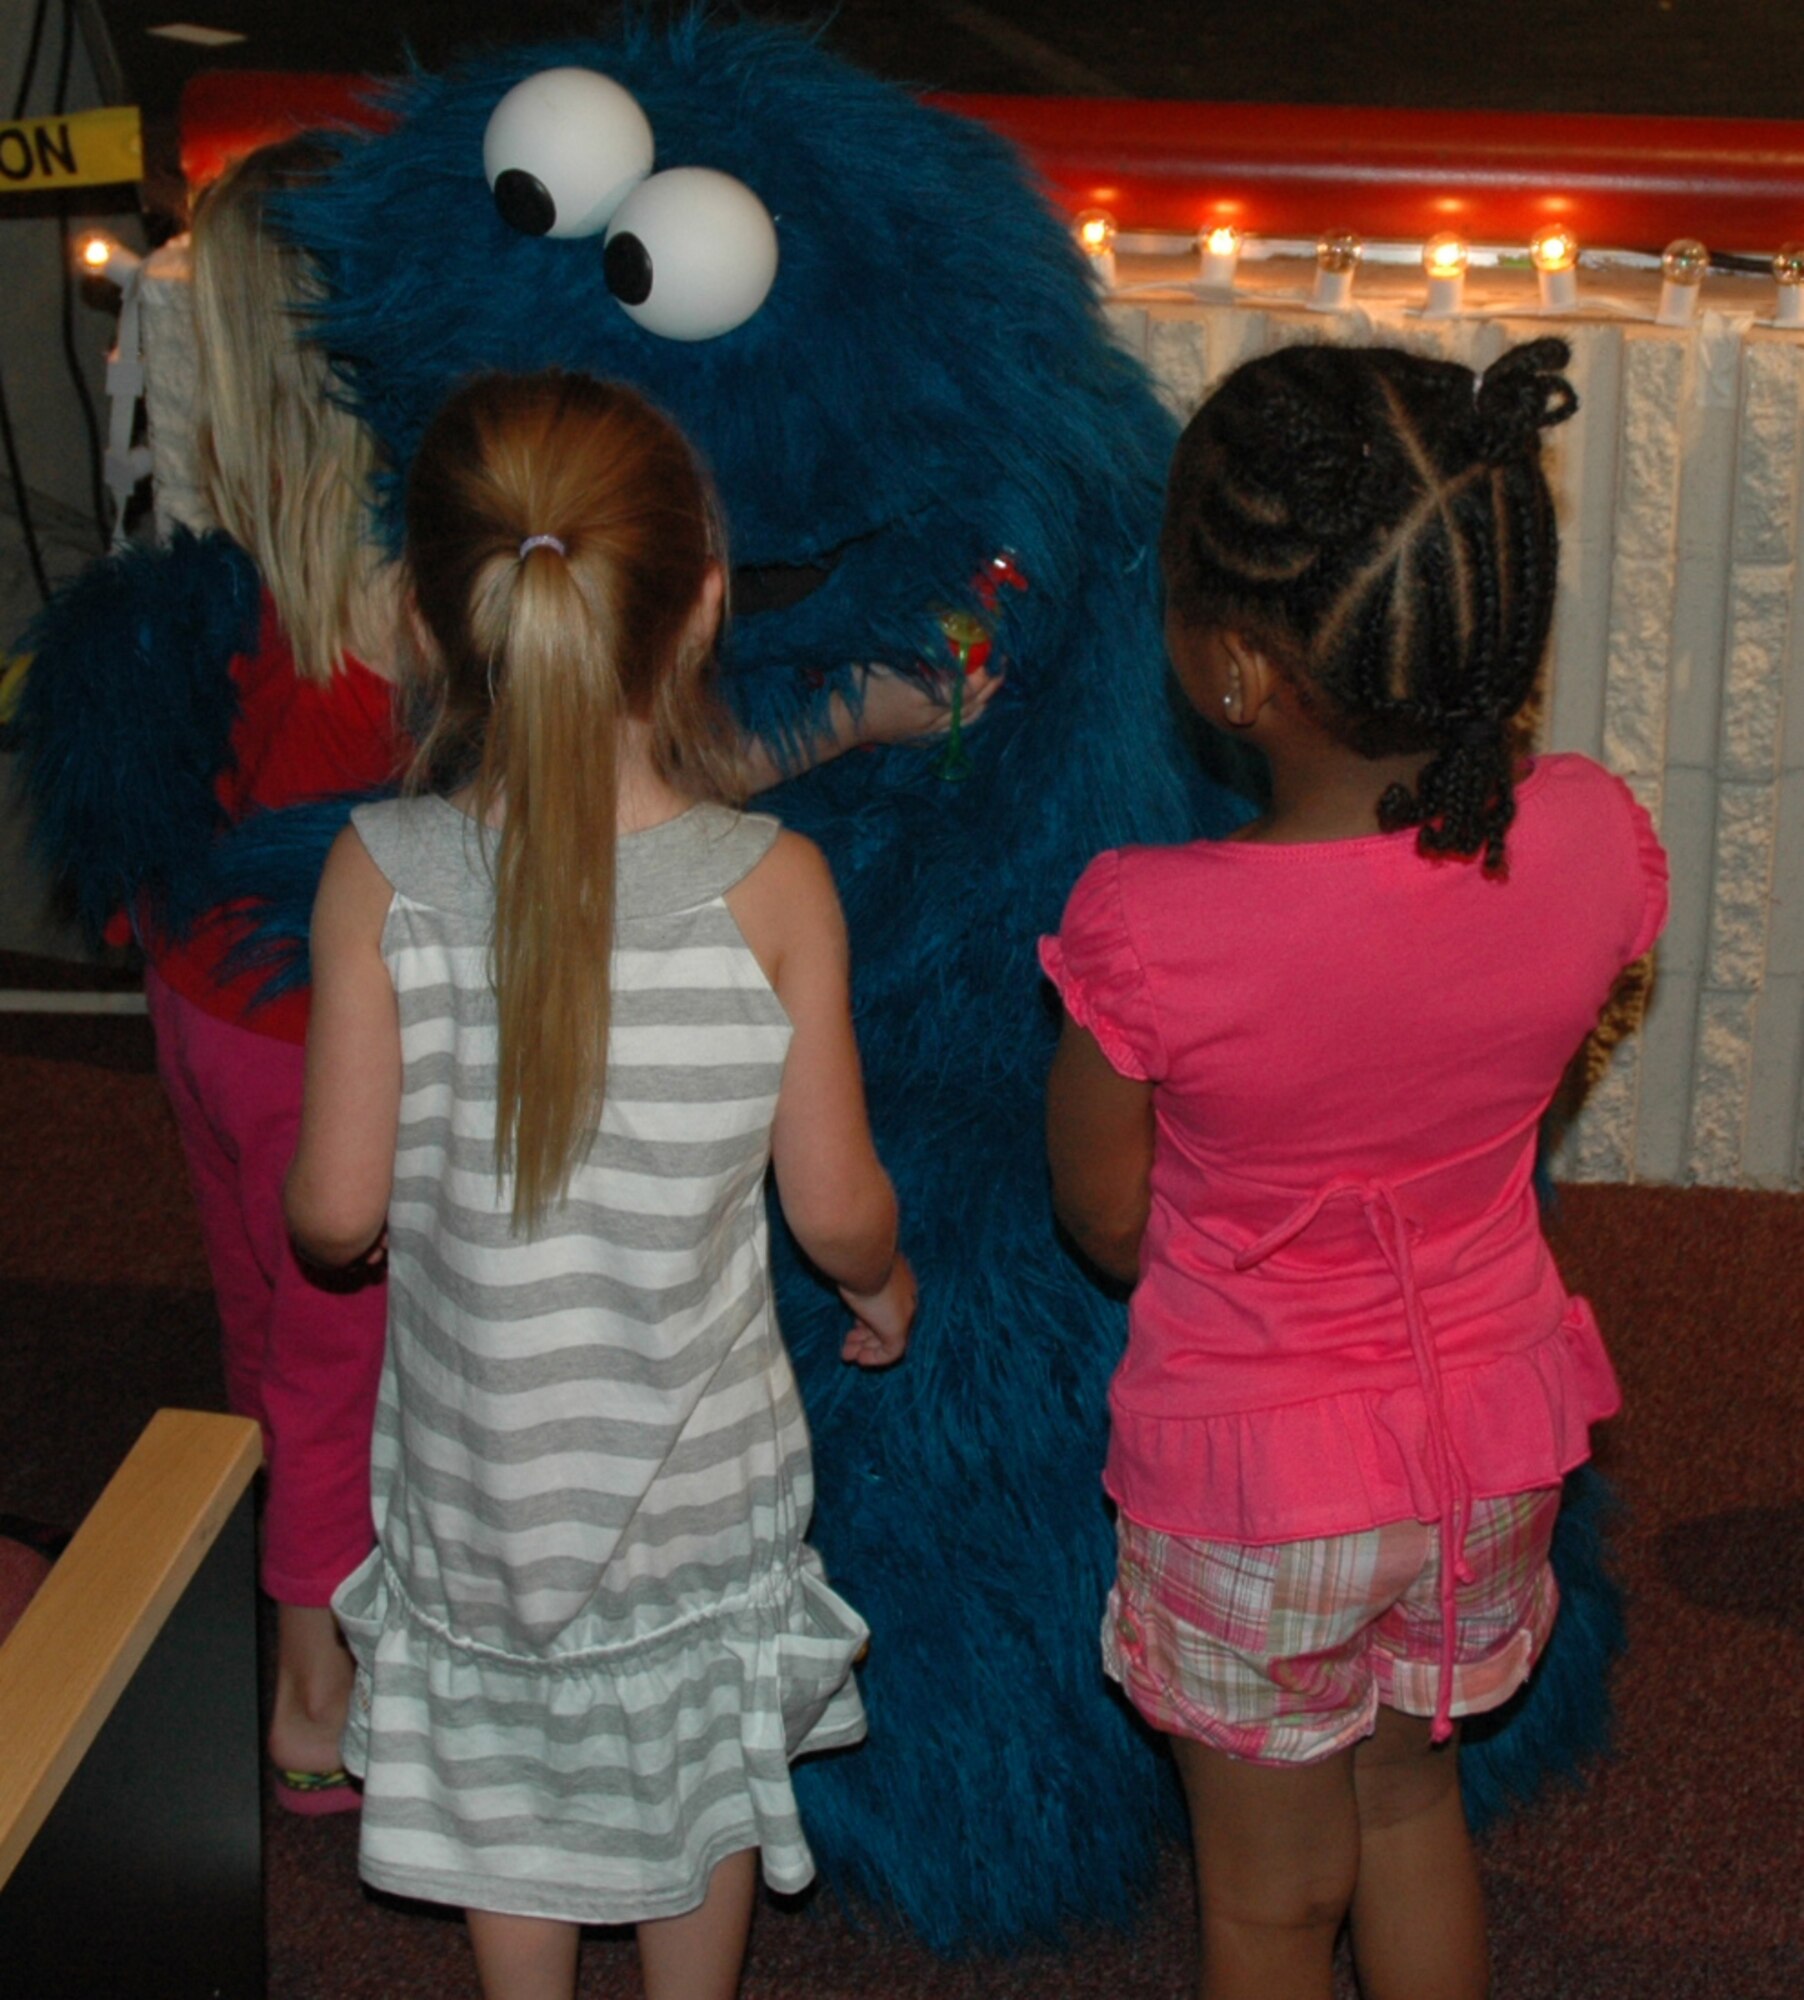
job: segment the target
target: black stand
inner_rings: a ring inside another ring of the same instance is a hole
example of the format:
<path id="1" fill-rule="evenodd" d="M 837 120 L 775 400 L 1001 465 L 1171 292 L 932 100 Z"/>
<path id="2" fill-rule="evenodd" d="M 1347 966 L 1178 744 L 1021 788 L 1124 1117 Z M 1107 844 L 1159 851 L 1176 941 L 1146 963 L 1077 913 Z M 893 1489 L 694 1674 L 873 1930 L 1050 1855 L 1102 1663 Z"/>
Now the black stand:
<path id="1" fill-rule="evenodd" d="M 254 1530 L 248 1489 L 0 1896 L 0 1988 L 22 2000 L 262 2000 L 265 1990 Z"/>

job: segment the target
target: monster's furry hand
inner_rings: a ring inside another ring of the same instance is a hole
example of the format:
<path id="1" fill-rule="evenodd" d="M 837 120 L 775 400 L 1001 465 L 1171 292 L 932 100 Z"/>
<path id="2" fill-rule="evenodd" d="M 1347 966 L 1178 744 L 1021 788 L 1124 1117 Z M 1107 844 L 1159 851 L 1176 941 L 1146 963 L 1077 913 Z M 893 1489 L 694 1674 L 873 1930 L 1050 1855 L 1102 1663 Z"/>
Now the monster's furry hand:
<path id="1" fill-rule="evenodd" d="M 842 1359 L 866 1369 L 887 1367 L 900 1359 L 905 1351 L 917 1303 L 917 1288 L 914 1273 L 906 1258 L 898 1253 L 884 1283 L 872 1293 L 857 1294 L 841 1286 L 840 1297 L 855 1315 L 856 1323 L 847 1333 L 841 1349 Z"/>

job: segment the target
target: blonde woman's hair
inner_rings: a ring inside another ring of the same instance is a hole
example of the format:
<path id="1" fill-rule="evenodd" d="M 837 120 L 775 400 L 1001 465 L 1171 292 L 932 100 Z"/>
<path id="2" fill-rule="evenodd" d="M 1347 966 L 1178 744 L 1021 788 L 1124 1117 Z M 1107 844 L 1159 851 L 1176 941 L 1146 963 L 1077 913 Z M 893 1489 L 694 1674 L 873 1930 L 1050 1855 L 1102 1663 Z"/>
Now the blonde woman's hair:
<path id="1" fill-rule="evenodd" d="M 376 449 L 369 431 L 338 398 L 324 354 L 308 337 L 308 316 L 322 292 L 310 262 L 276 231 L 268 213 L 271 195 L 321 176 L 335 160 L 329 142 L 304 136 L 254 151 L 231 166 L 199 199 L 193 223 L 193 294 L 200 381 L 199 451 L 204 488 L 217 521 L 251 555 L 275 604 L 303 678 L 327 683 L 353 651 L 380 665 L 392 647 L 393 594 L 384 587 L 382 553 L 372 544 L 370 508 Z"/>
<path id="2" fill-rule="evenodd" d="M 527 1231 L 567 1187 L 599 1124 L 606 1070 L 614 925 L 618 754 L 624 717 L 647 723 L 655 773 L 691 797 L 733 797 L 737 781 L 733 729 L 713 690 L 713 634 L 696 628 L 708 567 L 724 558 L 717 508 L 693 453 L 673 423 L 625 386 L 554 371 L 527 377 L 483 377 L 455 393 L 427 430 L 408 477 L 406 568 L 427 635 L 430 708 L 410 782 L 443 789 L 473 780 L 479 823 L 505 804 L 494 863 L 496 902 L 491 974 L 498 1001 L 497 1174 L 514 1176 L 514 1227 Z"/>

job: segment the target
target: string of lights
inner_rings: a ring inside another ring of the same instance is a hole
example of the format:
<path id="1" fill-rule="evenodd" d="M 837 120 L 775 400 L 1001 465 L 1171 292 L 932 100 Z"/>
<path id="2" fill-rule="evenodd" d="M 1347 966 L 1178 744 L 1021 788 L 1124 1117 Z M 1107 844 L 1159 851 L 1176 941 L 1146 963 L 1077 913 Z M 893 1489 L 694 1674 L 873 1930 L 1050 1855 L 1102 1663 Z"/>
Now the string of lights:
<path id="1" fill-rule="evenodd" d="M 1701 240 L 1676 237 L 1658 257 L 1623 250 L 1583 254 L 1573 229 L 1558 223 L 1545 226 L 1525 245 L 1474 245 L 1456 231 L 1441 230 L 1419 244 L 1393 242 L 1371 245 L 1349 229 L 1326 230 L 1313 244 L 1314 276 L 1306 303 L 1314 311 L 1329 313 L 1352 309 L 1357 272 L 1374 250 L 1385 264 L 1419 260 L 1426 284 L 1421 317 L 1452 320 L 1466 315 L 1465 283 L 1470 267 L 1526 261 L 1535 273 L 1539 308 L 1551 314 L 1581 309 L 1578 276 L 1581 262 L 1601 268 L 1658 267 L 1662 278 L 1659 299 L 1651 315 L 1655 323 L 1679 328 L 1694 323 L 1706 277 L 1717 264 Z M 1260 239 L 1233 224 L 1215 223 L 1188 240 L 1167 235 L 1128 237 L 1108 211 L 1091 206 L 1072 217 L 1074 239 L 1089 261 L 1100 292 L 1119 297 L 1178 292 L 1221 300 L 1235 296 L 1242 257 L 1306 257 L 1312 247 L 1297 239 Z M 1775 287 L 1770 325 L 1804 330 L 1804 243 L 1786 242 L 1773 254 L 1768 265 Z M 1123 287 L 1118 253 L 1130 244 L 1194 257 L 1194 275 L 1180 286 L 1167 279 Z M 1721 267 L 1743 277 L 1757 264 L 1738 256 Z"/>

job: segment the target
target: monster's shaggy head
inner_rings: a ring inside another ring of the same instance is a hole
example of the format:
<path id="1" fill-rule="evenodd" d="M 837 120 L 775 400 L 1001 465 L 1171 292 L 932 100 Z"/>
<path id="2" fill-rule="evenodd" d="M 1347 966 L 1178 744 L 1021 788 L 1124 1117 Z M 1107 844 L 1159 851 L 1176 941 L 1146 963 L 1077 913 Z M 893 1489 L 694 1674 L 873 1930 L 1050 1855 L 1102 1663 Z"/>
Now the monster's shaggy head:
<path id="1" fill-rule="evenodd" d="M 558 365 L 628 379 L 674 414 L 705 454 L 725 504 L 736 571 L 736 620 L 726 662 L 734 703 L 754 728 L 783 734 L 852 660 L 942 657 L 933 613 L 965 604 L 985 560 L 1007 548 L 1037 589 L 1009 600 L 1007 644 L 1030 679 L 1062 652 L 1035 622 L 1122 531 L 1142 547 L 1169 438 L 1137 371 L 1109 344 L 1068 235 L 997 137 L 846 66 L 792 31 L 688 19 L 669 29 L 630 23 L 612 39 L 497 52 L 395 88 L 393 130 L 353 148 L 328 186 L 292 200 L 290 221 L 323 266 L 330 298 L 322 335 L 397 466 L 404 467 L 436 405 L 467 374 Z M 545 72 L 570 68 L 612 79 L 568 108 L 555 85 L 507 94 Z M 761 250 L 774 228 L 775 274 L 759 299 Z"/>

